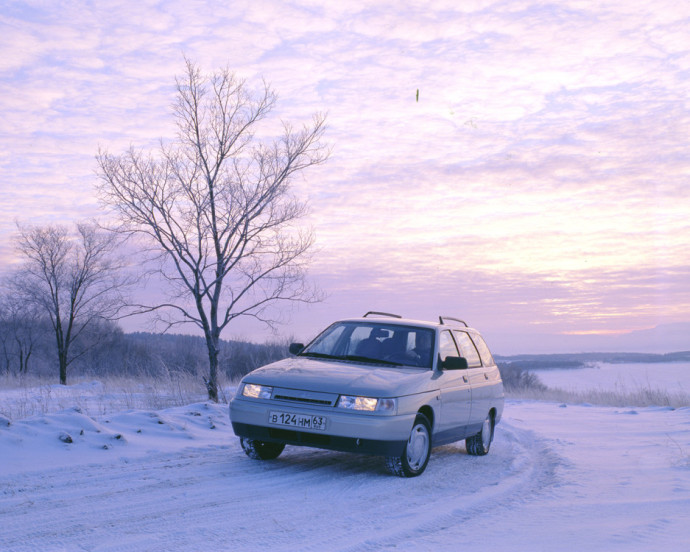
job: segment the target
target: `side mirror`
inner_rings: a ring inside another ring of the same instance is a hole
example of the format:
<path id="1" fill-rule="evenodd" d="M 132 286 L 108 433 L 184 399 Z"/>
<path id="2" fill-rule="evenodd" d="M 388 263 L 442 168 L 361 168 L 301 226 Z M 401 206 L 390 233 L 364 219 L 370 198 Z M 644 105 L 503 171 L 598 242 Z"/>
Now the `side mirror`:
<path id="1" fill-rule="evenodd" d="M 442 363 L 442 369 L 447 370 L 468 370 L 468 362 L 466 358 L 462 357 L 452 356 L 448 356 Z"/>
<path id="2" fill-rule="evenodd" d="M 291 343 L 289 347 L 289 350 L 290 354 L 295 355 L 299 355 L 297 354 L 301 353 L 304 348 L 304 344 L 300 343 Z"/>

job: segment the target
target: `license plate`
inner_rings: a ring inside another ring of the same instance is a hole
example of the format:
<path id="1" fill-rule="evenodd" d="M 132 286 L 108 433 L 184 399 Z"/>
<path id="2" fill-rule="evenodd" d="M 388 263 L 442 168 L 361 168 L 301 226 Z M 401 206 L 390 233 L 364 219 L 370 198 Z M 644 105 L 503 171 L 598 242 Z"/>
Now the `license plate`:
<path id="1" fill-rule="evenodd" d="M 326 417 L 309 415 L 297 414 L 284 412 L 272 411 L 269 414 L 269 422 L 270 424 L 294 427 L 301 429 L 322 430 L 326 430 Z"/>

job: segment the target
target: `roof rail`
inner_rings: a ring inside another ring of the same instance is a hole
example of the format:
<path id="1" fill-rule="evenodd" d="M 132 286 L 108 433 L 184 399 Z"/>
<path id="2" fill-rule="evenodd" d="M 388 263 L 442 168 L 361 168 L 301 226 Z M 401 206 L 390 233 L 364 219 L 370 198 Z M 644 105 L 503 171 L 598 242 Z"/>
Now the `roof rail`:
<path id="1" fill-rule="evenodd" d="M 366 318 L 370 315 L 375 315 L 391 317 L 396 318 L 403 318 L 400 315 L 383 312 L 373 311 L 369 311 L 362 317 Z"/>
<path id="2" fill-rule="evenodd" d="M 445 320 L 449 320 L 461 323 L 466 327 L 469 327 L 467 323 L 464 321 L 457 318 L 446 316 L 439 316 L 439 320 L 441 325 L 445 324 Z"/>

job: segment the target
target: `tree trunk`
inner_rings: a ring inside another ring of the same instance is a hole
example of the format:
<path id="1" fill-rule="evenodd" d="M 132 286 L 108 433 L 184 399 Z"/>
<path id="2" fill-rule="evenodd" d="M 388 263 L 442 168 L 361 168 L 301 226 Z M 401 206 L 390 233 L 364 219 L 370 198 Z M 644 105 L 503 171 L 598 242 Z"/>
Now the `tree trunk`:
<path id="1" fill-rule="evenodd" d="M 62 385 L 67 385 L 67 355 L 66 351 L 60 351 L 58 357 L 59 355 L 59 361 L 60 383 Z"/>
<path id="2" fill-rule="evenodd" d="M 32 353 L 32 349 L 30 349 L 28 353 L 25 355 L 24 364 L 24 374 L 28 374 L 28 370 L 29 360 Z"/>
<path id="3" fill-rule="evenodd" d="M 218 397 L 217 375 L 218 363 L 218 337 L 207 334 L 206 339 L 209 358 L 209 378 L 205 380 L 209 400 L 218 403 Z"/>

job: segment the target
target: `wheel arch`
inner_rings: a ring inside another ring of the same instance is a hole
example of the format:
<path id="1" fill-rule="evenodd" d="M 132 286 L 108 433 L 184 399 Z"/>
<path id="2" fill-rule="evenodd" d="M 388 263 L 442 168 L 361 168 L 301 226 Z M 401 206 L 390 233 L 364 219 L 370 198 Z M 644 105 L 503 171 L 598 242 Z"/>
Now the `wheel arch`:
<path id="1" fill-rule="evenodd" d="M 430 429 L 433 434 L 435 419 L 433 408 L 429 405 L 424 405 L 418 410 L 418 414 L 420 413 L 424 415 L 428 420 L 431 426 Z"/>

